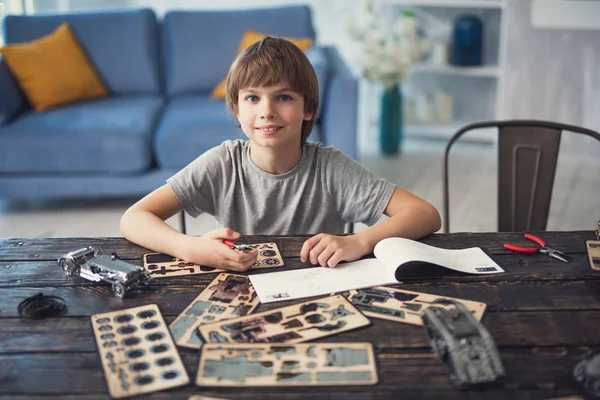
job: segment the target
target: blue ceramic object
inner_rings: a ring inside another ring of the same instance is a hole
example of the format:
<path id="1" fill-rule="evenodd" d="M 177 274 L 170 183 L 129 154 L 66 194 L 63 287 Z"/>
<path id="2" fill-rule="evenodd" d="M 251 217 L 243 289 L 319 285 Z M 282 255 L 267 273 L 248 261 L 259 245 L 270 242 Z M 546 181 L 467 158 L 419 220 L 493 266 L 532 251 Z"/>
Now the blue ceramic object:
<path id="1" fill-rule="evenodd" d="M 456 19 L 453 31 L 452 51 L 451 64 L 458 66 L 480 66 L 483 62 L 483 22 L 476 16 L 470 15 L 466 15 Z"/>
<path id="2" fill-rule="evenodd" d="M 399 85 L 395 85 L 384 90 L 381 99 L 381 116 L 379 130 L 379 137 L 380 151 L 386 155 L 395 155 L 400 151 L 403 134 L 402 123 L 402 93 Z"/>

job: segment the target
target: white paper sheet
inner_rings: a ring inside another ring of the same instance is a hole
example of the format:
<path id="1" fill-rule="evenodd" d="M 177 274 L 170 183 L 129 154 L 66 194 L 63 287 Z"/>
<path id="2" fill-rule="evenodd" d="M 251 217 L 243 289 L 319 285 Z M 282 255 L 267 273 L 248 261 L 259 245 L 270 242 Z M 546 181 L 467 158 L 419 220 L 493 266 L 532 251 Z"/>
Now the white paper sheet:
<path id="1" fill-rule="evenodd" d="M 377 259 L 373 258 L 342 264 L 334 268 L 325 268 L 320 266 L 297 270 L 260 274 L 249 276 L 261 303 L 265 303 L 302 298 L 338 292 L 353 289 L 362 288 L 385 284 L 396 283 L 394 271 L 386 271 Z"/>
<path id="2" fill-rule="evenodd" d="M 412 261 L 426 262 L 465 273 L 474 274 L 494 274 L 504 272 L 481 248 L 477 247 L 456 250 L 450 249 L 443 249 L 427 245 L 423 243 L 403 238 L 388 238 L 381 241 L 375 246 L 374 253 L 378 260 L 382 262 L 388 269 L 395 269 L 405 263 Z"/>
<path id="3" fill-rule="evenodd" d="M 374 252 L 377 258 L 360 260 L 339 265 L 335 268 L 316 267 L 297 270 L 250 275 L 250 279 L 261 302 L 266 303 L 303 298 L 369 287 L 398 283 L 395 278 L 396 269 L 403 264 L 410 261 L 418 261 L 431 263 L 466 273 L 479 274 L 488 274 L 505 272 L 479 248 L 472 248 L 461 250 L 448 250 L 429 246 L 419 242 L 400 238 L 388 238 L 378 243 Z"/>

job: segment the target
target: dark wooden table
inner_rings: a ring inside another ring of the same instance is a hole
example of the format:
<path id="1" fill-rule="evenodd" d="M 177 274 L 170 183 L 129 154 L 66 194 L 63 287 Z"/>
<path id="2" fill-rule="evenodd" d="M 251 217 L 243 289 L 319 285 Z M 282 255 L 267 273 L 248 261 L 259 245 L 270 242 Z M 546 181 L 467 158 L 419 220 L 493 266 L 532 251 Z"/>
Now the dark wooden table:
<path id="1" fill-rule="evenodd" d="M 589 268 L 584 242 L 595 237 L 592 231 L 574 232 L 545 232 L 539 234 L 549 245 L 570 255 L 572 260 L 566 264 L 543 255 L 524 255 L 511 253 L 503 249 L 504 242 L 530 244 L 518 233 L 460 234 L 438 234 L 423 239 L 425 243 L 443 248 L 484 247 L 507 272 L 499 275 L 477 276 L 431 276 L 408 279 L 399 288 L 484 302 L 489 306 L 482 321 L 492 334 L 499 349 L 508 376 L 505 384 L 484 390 L 456 391 L 449 380 L 446 367 L 431 352 L 423 328 L 377 319 L 368 327 L 321 339 L 321 341 L 369 341 L 375 346 L 380 383 L 375 386 L 238 388 L 217 389 L 197 387 L 192 383 L 183 387 L 142 397 L 161 399 L 185 399 L 194 394 L 236 399 L 270 399 L 291 398 L 324 399 L 383 398 L 468 399 L 550 398 L 578 394 L 578 387 L 572 377 L 573 366 L 600 346 L 600 274 Z M 62 239 L 0 239 L 0 399 L 47 399 L 56 397 L 87 400 L 108 398 L 108 393 L 89 318 L 93 314 L 153 303 L 158 304 L 168 322 L 172 321 L 213 278 L 215 274 L 159 280 L 148 289 L 135 292 L 121 301 L 113 296 L 110 286 L 65 276 L 56 263 L 60 255 L 86 245 L 92 245 L 106 252 L 116 251 L 123 259 L 141 265 L 141 256 L 148 251 L 121 238 L 66 238 Z M 39 320 L 20 318 L 17 308 L 21 300 L 41 292 L 62 297 L 68 306 L 67 314 L 59 318 Z M 248 242 L 275 241 L 279 244 L 289 268 L 302 268 L 310 266 L 300 262 L 298 255 L 305 237 L 256 237 L 248 237 Z M 180 353 L 193 383 L 195 378 L 199 353 L 182 347 Z M 261 304 L 257 311 L 272 309 L 288 303 Z"/>

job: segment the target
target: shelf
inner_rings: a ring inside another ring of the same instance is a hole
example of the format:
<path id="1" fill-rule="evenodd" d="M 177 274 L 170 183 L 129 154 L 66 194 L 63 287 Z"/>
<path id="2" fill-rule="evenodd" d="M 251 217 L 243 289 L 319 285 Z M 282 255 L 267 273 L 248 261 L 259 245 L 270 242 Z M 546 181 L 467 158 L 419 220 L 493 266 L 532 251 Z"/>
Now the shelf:
<path id="1" fill-rule="evenodd" d="M 452 123 L 454 124 L 408 124 L 404 126 L 404 131 L 407 136 L 439 136 L 450 137 L 463 126 L 468 124 Z"/>
<path id="2" fill-rule="evenodd" d="M 404 126 L 404 132 L 407 138 L 416 138 L 428 140 L 448 140 L 459 130 L 472 122 L 465 121 L 463 124 L 459 122 L 448 124 L 408 124 Z M 495 127 L 490 129 L 481 129 L 469 132 L 459 139 L 461 142 L 468 143 L 473 143 L 488 144 L 495 143 L 497 136 L 494 134 L 498 131 Z"/>
<path id="3" fill-rule="evenodd" d="M 383 0 L 384 3 L 396 5 L 432 7 L 462 8 L 494 8 L 498 9 L 503 8 L 505 4 L 505 0 Z"/>
<path id="4" fill-rule="evenodd" d="M 376 0 L 382 9 L 397 18 L 401 9 L 414 10 L 416 17 L 435 27 L 446 25 L 446 29 L 453 26 L 453 22 L 458 15 L 474 13 L 479 16 L 485 25 L 484 36 L 485 51 L 484 64 L 480 66 L 455 66 L 450 63 L 452 38 L 444 31 L 444 41 L 439 37 L 432 44 L 438 44 L 432 50 L 432 54 L 413 66 L 403 90 L 410 101 L 405 104 L 405 117 L 403 129 L 405 142 L 415 146 L 420 151 L 427 149 L 441 153 L 454 134 L 471 123 L 497 119 L 503 105 L 502 99 L 505 73 L 505 67 L 503 62 L 501 36 L 505 35 L 504 14 L 508 0 Z M 377 151 L 377 139 L 381 85 L 374 85 L 369 82 L 361 89 L 360 144 L 368 151 Z M 497 129 L 481 129 L 469 132 L 457 142 L 475 151 L 492 150 L 497 147 L 498 138 Z M 444 112 L 444 97 L 438 95 L 443 92 L 451 93 L 450 112 Z M 427 115 L 434 117 L 431 123 L 419 123 L 414 118 Z M 449 123 L 436 123 L 437 119 L 447 115 L 454 116 L 455 120 L 445 119 Z M 438 113 L 438 105 L 443 107 Z M 421 95 L 427 96 L 425 101 Z"/>
<path id="5" fill-rule="evenodd" d="M 413 68 L 413 74 L 422 73 L 441 74 L 454 75 L 478 77 L 497 78 L 500 72 L 499 68 L 495 66 L 469 67 L 458 67 L 450 65 L 443 65 L 422 63 L 424 64 L 416 64 Z"/>

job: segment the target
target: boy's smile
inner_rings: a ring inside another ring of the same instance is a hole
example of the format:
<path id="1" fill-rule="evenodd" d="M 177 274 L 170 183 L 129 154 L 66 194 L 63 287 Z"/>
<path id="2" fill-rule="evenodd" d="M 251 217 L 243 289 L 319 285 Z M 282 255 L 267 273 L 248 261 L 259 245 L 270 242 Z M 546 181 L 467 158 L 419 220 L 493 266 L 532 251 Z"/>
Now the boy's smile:
<path id="1" fill-rule="evenodd" d="M 271 135 L 276 133 L 280 131 L 283 127 L 278 125 L 274 125 L 270 124 L 272 125 L 266 125 L 257 127 L 254 129 L 260 130 L 263 134 L 267 135 Z"/>

